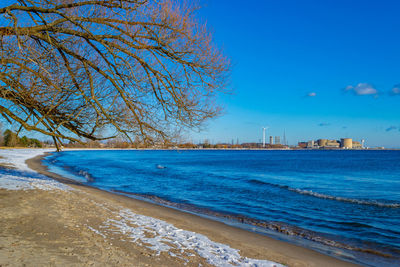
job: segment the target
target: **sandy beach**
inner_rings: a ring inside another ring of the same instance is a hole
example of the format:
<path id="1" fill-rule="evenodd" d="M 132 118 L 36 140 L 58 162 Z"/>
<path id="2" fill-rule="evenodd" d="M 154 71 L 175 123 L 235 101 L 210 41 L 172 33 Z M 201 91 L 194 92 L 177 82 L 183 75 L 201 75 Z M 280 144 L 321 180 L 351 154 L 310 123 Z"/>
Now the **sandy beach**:
<path id="1" fill-rule="evenodd" d="M 28 181 L 26 187 L 22 182 L 15 186 L 11 181 L 24 173 L 15 171 L 5 171 L 0 174 L 0 209 L 0 266 L 184 266 L 226 266 L 230 264 L 244 266 L 276 266 L 280 264 L 288 266 L 356 266 L 311 250 L 223 224 L 219 222 L 169 208 L 84 186 L 49 172 L 41 163 L 42 154 L 26 161 L 28 167 L 39 173 Z M 56 179 L 40 182 L 44 175 Z M 6 152 L 0 150 L 4 158 Z M 6 167 L 13 166 L 11 161 Z"/>

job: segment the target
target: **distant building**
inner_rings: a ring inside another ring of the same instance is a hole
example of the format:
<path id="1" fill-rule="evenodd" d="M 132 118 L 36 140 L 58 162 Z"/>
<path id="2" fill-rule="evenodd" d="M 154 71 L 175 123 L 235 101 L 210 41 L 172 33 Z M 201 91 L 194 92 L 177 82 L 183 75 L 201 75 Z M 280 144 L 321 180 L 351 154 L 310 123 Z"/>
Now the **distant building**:
<path id="1" fill-rule="evenodd" d="M 353 147 L 353 142 L 351 138 L 342 138 L 341 141 L 340 147 L 346 149 L 352 149 Z"/>
<path id="2" fill-rule="evenodd" d="M 280 136 L 275 136 L 275 144 L 281 144 L 280 140 Z"/>
<path id="3" fill-rule="evenodd" d="M 354 141 L 350 138 L 343 138 L 339 140 L 319 139 L 317 141 L 311 140 L 307 142 L 300 142 L 298 143 L 298 147 L 302 148 L 315 149 L 335 149 L 339 148 L 346 149 L 364 149 L 364 139 L 360 142 L 356 141 Z"/>
<path id="4" fill-rule="evenodd" d="M 311 140 L 307 142 L 307 148 L 314 148 L 315 142 L 314 144 L 314 140 Z"/>
<path id="5" fill-rule="evenodd" d="M 340 147 L 340 143 L 339 142 L 335 140 L 323 139 L 318 139 L 317 141 L 318 147 L 323 148 L 336 148 Z"/>
<path id="6" fill-rule="evenodd" d="M 324 139 L 318 139 L 317 142 L 319 147 L 324 147 L 328 144 L 326 143 L 330 140 Z"/>
<path id="7" fill-rule="evenodd" d="M 298 147 L 303 148 L 307 148 L 307 142 L 298 142 Z"/>
<path id="8" fill-rule="evenodd" d="M 354 141 L 352 143 L 352 148 L 355 149 L 362 149 L 363 147 L 363 146 L 360 142 Z"/>
<path id="9" fill-rule="evenodd" d="M 269 139 L 270 146 L 271 145 L 273 144 L 273 136 L 270 136 Z"/>
<path id="10" fill-rule="evenodd" d="M 325 148 L 339 148 L 340 146 L 340 142 L 339 142 L 336 140 L 327 140 L 324 146 L 322 147 Z"/>

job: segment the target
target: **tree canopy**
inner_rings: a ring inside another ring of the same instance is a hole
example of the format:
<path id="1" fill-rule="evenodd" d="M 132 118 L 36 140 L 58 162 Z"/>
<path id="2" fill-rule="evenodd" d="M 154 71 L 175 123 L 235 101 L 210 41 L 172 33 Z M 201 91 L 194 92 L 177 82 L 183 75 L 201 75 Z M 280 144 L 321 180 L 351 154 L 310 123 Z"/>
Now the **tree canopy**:
<path id="1" fill-rule="evenodd" d="M 198 21 L 192 7 L 180 1 L 163 0 L 19 0 L 14 4 L 0 9 L 0 62 L 0 114 L 9 122 L 29 131 L 33 130 L 52 137 L 57 144 L 64 140 L 79 141 L 83 138 L 99 140 L 121 134 L 130 140 L 137 139 L 148 142 L 170 138 L 178 129 L 200 127 L 204 121 L 219 114 L 220 109 L 215 103 L 215 95 L 225 89 L 231 63 L 214 44 L 206 26 Z"/>
<path id="2" fill-rule="evenodd" d="M 35 147 L 40 148 L 42 147 L 42 143 L 37 139 L 33 138 L 29 138 L 25 136 L 21 138 L 18 137 L 17 134 L 8 129 L 3 133 L 3 140 L 0 144 L 1 145 L 3 145 L 7 147 L 14 147 L 18 146 L 23 147 Z"/>

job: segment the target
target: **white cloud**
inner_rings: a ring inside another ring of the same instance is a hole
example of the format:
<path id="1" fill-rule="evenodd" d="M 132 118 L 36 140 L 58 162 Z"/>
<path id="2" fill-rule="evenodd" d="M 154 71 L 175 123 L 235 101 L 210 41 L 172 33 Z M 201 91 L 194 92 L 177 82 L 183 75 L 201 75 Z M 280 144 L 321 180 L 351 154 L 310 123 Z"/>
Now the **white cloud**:
<path id="1" fill-rule="evenodd" d="M 351 91 L 356 95 L 360 96 L 367 95 L 375 95 L 375 97 L 378 93 L 377 89 L 375 89 L 373 85 L 366 83 L 360 83 L 355 86 L 352 86 L 350 85 L 345 88 L 345 91 Z"/>
<path id="2" fill-rule="evenodd" d="M 349 91 L 354 89 L 354 87 L 350 85 L 348 85 L 347 87 L 346 85 L 345 91 Z"/>
<path id="3" fill-rule="evenodd" d="M 395 85 L 392 89 L 391 92 L 392 95 L 400 95 L 400 84 Z"/>
<path id="4" fill-rule="evenodd" d="M 309 97 L 315 97 L 317 94 L 315 92 L 311 92 L 306 95 Z"/>
<path id="5" fill-rule="evenodd" d="M 376 89 L 371 85 L 366 83 L 359 83 L 354 89 L 354 90 L 357 95 L 373 95 L 378 93 Z"/>

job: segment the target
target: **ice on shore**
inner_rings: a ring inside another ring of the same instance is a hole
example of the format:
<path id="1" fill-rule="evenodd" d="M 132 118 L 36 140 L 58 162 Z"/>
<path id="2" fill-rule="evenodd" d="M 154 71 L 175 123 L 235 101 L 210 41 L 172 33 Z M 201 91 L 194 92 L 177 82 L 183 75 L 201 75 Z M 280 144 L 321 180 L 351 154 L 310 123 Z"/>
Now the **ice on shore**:
<path id="1" fill-rule="evenodd" d="M 206 236 L 193 232 L 180 229 L 169 223 L 155 218 L 134 213 L 128 209 L 124 209 L 119 211 L 118 215 L 120 219 L 116 220 L 112 219 L 107 220 L 103 226 L 103 230 L 115 232 L 125 235 L 133 242 L 142 244 L 150 249 L 156 251 L 158 255 L 161 252 L 168 252 L 172 255 L 178 257 L 190 254 L 190 251 L 194 251 L 209 263 L 216 266 L 258 266 L 283 267 L 283 265 L 267 260 L 254 259 L 243 257 L 239 254 L 239 250 L 232 248 L 225 244 L 215 242 L 211 240 Z"/>
<path id="2" fill-rule="evenodd" d="M 51 190 L 57 189 L 62 190 L 68 190 L 72 189 L 68 186 L 53 180 L 49 179 L 45 177 L 38 177 L 38 175 L 35 177 L 31 177 L 19 175 L 14 175 L 4 174 L 0 172 L 0 188 L 10 190 L 30 190 L 32 189 Z"/>
<path id="3" fill-rule="evenodd" d="M 70 187 L 45 176 L 39 174 L 29 168 L 25 162 L 26 160 L 54 150 L 44 149 L 2 149 L 0 152 L 0 163 L 16 169 L 4 169 L 0 170 L 0 188 L 11 190 L 29 190 L 33 189 L 50 190 L 58 189 L 61 190 L 70 190 Z"/>
<path id="4" fill-rule="evenodd" d="M 47 152 L 51 152 L 55 150 L 47 149 L 1 149 L 0 152 L 0 164 L 10 164 L 17 169 L 21 171 L 24 171 L 35 172 L 29 168 L 25 162 L 26 160 L 43 154 Z"/>

